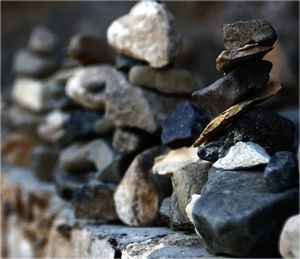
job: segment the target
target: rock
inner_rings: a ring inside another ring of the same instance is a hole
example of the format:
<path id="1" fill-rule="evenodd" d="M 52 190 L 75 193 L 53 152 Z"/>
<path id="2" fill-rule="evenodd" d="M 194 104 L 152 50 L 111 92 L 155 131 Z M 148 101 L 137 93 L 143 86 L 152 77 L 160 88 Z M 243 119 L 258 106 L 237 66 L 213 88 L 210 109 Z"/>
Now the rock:
<path id="1" fill-rule="evenodd" d="M 151 170 L 154 162 L 154 158 L 165 152 L 165 147 L 154 147 L 147 150 L 137 156 L 133 161 L 127 170 L 115 193 L 114 198 L 117 213 L 120 219 L 126 224 L 130 226 L 137 226 L 154 225 L 160 223 L 159 214 L 159 210 L 162 200 L 171 195 L 171 184 L 169 179 L 162 176 L 153 175 Z"/>
<path id="2" fill-rule="evenodd" d="M 268 188 L 272 192 L 279 192 L 293 187 L 297 187 L 299 183 L 298 163 L 297 159 L 293 153 L 288 151 L 280 151 L 275 153 L 266 167 L 264 173 L 264 179 Z"/>
<path id="3" fill-rule="evenodd" d="M 167 145 L 172 148 L 178 148 L 184 146 L 190 146 L 200 134 L 209 121 L 208 117 L 204 111 L 196 107 L 189 102 L 185 101 L 176 106 L 174 110 L 168 114 L 168 116 L 164 122 L 162 126 L 162 131 L 161 138 L 162 144 Z"/>
<path id="4" fill-rule="evenodd" d="M 196 149 L 192 147 L 186 148 L 188 147 L 184 147 L 175 150 L 171 150 L 166 153 L 156 157 L 155 160 L 153 168 L 153 174 L 171 176 L 178 170 L 182 167 L 188 164 L 198 161 L 199 159 L 197 155 L 197 149 Z"/>
<path id="5" fill-rule="evenodd" d="M 36 26 L 31 33 L 28 46 L 33 52 L 40 53 L 49 54 L 53 54 L 58 43 L 58 39 L 57 36 L 46 28 L 41 26 Z"/>
<path id="6" fill-rule="evenodd" d="M 267 164 L 271 158 L 264 148 L 257 144 L 252 142 L 237 142 L 234 146 L 230 147 L 228 152 L 223 158 L 219 158 L 213 165 L 213 167 L 225 170 L 229 170 L 244 169 L 255 167 L 255 166 Z"/>
<path id="7" fill-rule="evenodd" d="M 16 74 L 22 76 L 34 77 L 39 78 L 47 76 L 51 74 L 55 71 L 57 67 L 57 63 L 56 60 L 48 56 L 38 56 L 35 54 L 25 49 L 22 49 L 17 52 L 14 59 L 13 69 Z"/>
<path id="8" fill-rule="evenodd" d="M 191 223 L 194 225 L 192 213 L 194 209 L 194 207 L 196 203 L 196 201 L 202 196 L 199 194 L 192 194 L 191 199 L 191 200 L 187 205 L 185 210 L 186 214 L 186 215 Z M 197 232 L 196 228 L 195 230 L 199 236 L 201 235 Z"/>
<path id="9" fill-rule="evenodd" d="M 128 72 L 129 71 L 131 67 L 136 66 L 134 65 L 146 64 L 146 62 L 144 62 L 130 58 L 130 57 L 121 54 L 117 54 L 116 57 L 115 61 L 115 65 L 116 69 L 126 72 Z"/>
<path id="10" fill-rule="evenodd" d="M 197 230 L 205 240 L 210 250 L 216 255 L 220 254 L 241 257 L 275 257 L 279 255 L 278 246 L 278 241 L 281 230 L 286 219 L 298 212 L 299 196 L 299 190 L 293 189 L 278 193 L 274 193 L 266 192 L 264 180 L 260 171 L 226 171 L 212 168 L 209 172 L 209 177 L 208 181 L 203 189 L 200 197 L 196 202 L 193 208 L 193 221 Z"/>
<path id="11" fill-rule="evenodd" d="M 135 153 L 140 150 L 144 146 L 145 142 L 143 137 L 146 137 L 142 135 L 135 132 L 119 128 L 115 130 L 113 137 L 112 144 L 115 149 L 120 152 L 124 154 L 131 154 Z"/>
<path id="12" fill-rule="evenodd" d="M 113 22 L 107 30 L 107 38 L 109 43 L 116 51 L 134 58 L 147 61 L 151 66 L 157 68 L 165 66 L 171 62 L 178 53 L 180 48 L 181 38 L 175 29 L 173 23 L 173 16 L 166 8 L 164 4 L 156 1 L 143 1 L 137 3 L 128 14 L 121 17 Z"/>
<path id="13" fill-rule="evenodd" d="M 35 175 L 39 180 L 47 182 L 55 180 L 54 179 L 54 174 L 59 158 L 59 151 L 53 148 L 45 146 L 36 146 L 38 147 L 34 148 L 31 154 L 31 163 L 32 169 Z"/>
<path id="14" fill-rule="evenodd" d="M 116 188 L 115 184 L 104 183 L 97 181 L 92 181 L 83 185 L 76 190 L 72 203 L 73 203 L 75 211 L 75 217 L 79 219 L 93 220 L 97 220 L 97 222 L 109 222 L 119 220 L 116 213 L 113 199 L 113 195 Z"/>
<path id="15" fill-rule="evenodd" d="M 271 155 L 280 150 L 288 150 L 293 143 L 294 133 L 294 126 L 291 121 L 275 113 L 261 108 L 256 108 L 241 115 L 237 121 L 235 122 L 220 135 L 216 136 L 198 148 L 198 156 L 202 159 L 211 161 L 215 161 L 222 157 L 224 157 L 232 146 L 241 141 L 246 142 L 253 142 L 258 144 L 261 146 Z"/>
<path id="16" fill-rule="evenodd" d="M 162 93 L 171 94 L 184 94 L 188 95 L 195 91 L 199 88 L 198 84 L 196 80 L 190 72 L 181 69 L 169 68 L 158 70 L 145 65 L 136 65 L 131 68 L 129 74 L 129 80 L 132 84 L 145 87 L 156 90 Z"/>
<path id="17" fill-rule="evenodd" d="M 98 134 L 101 135 L 111 135 L 113 132 L 115 128 L 113 121 L 103 116 L 103 117 L 96 120 L 93 126 L 93 131 Z"/>
<path id="18" fill-rule="evenodd" d="M 111 58 L 109 53 L 106 50 L 106 42 L 93 36 L 89 35 L 78 34 L 72 37 L 68 48 L 69 54 L 72 57 L 77 60 L 83 65 L 88 65 L 95 64 L 103 62 L 107 62 Z"/>
<path id="19" fill-rule="evenodd" d="M 270 52 L 273 48 L 274 47 L 264 46 L 259 46 L 256 44 L 250 44 L 236 50 L 226 50 L 224 51 L 217 57 L 216 62 L 216 66 L 217 70 L 227 73 L 229 72 L 240 65 L 250 61 L 253 60 L 260 60 L 264 57 L 266 53 Z"/>
<path id="20" fill-rule="evenodd" d="M 193 194 L 200 194 L 202 189 L 206 182 L 208 178 L 208 173 L 210 166 L 211 168 L 211 163 L 204 161 L 197 162 L 191 163 L 184 166 L 175 172 L 172 177 L 172 181 L 173 189 L 176 195 L 179 209 L 186 220 L 188 220 L 188 216 L 186 214 L 186 206 L 190 203 Z"/>
<path id="21" fill-rule="evenodd" d="M 300 254 L 299 247 L 299 234 L 300 222 L 300 218 L 299 214 L 297 215 L 289 218 L 286 222 L 281 233 L 280 238 L 279 246 L 280 250 L 280 254 L 285 258 L 299 258 Z"/>
<path id="22" fill-rule="evenodd" d="M 241 21 L 235 22 L 231 24 L 224 24 L 223 26 L 224 42 L 225 48 L 230 50 L 239 48 L 252 43 L 257 43 L 263 46 L 272 46 L 277 39 L 277 35 L 274 29 L 271 24 L 264 20 L 260 19 L 245 21 Z"/>
<path id="23" fill-rule="evenodd" d="M 272 65 L 269 61 L 259 61 L 257 62 L 253 62 L 242 65 L 237 68 L 230 73 L 226 75 L 209 86 L 201 89 L 193 93 L 193 97 L 197 102 L 207 113 L 213 117 L 221 113 L 235 104 L 241 101 L 252 94 L 261 89 L 266 85 L 269 79 L 269 72 L 271 71 Z"/>
<path id="24" fill-rule="evenodd" d="M 232 106 L 210 121 L 199 137 L 194 144 L 194 148 L 199 146 L 207 141 L 219 132 L 223 130 L 228 124 L 237 119 L 238 116 L 255 105 L 273 96 L 278 93 L 282 89 L 281 85 L 273 83 L 270 83 L 259 91 L 253 96 L 239 103 Z"/>

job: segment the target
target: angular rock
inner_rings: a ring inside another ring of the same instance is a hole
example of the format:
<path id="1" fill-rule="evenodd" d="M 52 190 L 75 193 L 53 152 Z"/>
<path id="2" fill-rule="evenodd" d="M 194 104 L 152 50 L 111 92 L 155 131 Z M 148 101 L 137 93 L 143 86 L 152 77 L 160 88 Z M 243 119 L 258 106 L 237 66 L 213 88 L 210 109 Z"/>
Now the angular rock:
<path id="1" fill-rule="evenodd" d="M 229 170 L 244 169 L 255 167 L 255 166 L 267 164 L 271 158 L 264 148 L 257 144 L 252 142 L 237 142 L 234 146 L 230 147 L 228 152 L 223 158 L 219 158 L 213 165 L 213 167 L 225 170 Z"/>
<path id="2" fill-rule="evenodd" d="M 103 116 L 103 117 L 96 120 L 93 127 L 93 131 L 98 134 L 101 135 L 111 135 L 113 132 L 115 128 L 113 121 Z"/>
<path id="3" fill-rule="evenodd" d="M 113 22 L 107 30 L 107 38 L 109 43 L 116 51 L 134 58 L 147 61 L 151 66 L 157 68 L 165 66 L 170 63 L 179 51 L 181 40 L 181 38 L 175 29 L 173 23 L 173 16 L 167 9 L 163 3 L 152 1 L 143 1 L 137 3 L 128 14 L 121 17 Z"/>
<path id="4" fill-rule="evenodd" d="M 236 50 L 226 50 L 224 51 L 217 57 L 216 62 L 216 66 L 217 70 L 227 73 L 229 72 L 240 65 L 243 64 L 248 61 L 248 62 L 252 60 L 260 60 L 264 57 L 266 53 L 270 52 L 273 48 L 274 47 L 264 46 L 259 46 L 256 44 L 250 44 Z"/>
<path id="5" fill-rule="evenodd" d="M 115 65 L 116 69 L 126 72 L 128 72 L 133 66 L 142 64 L 146 64 L 146 62 L 144 62 L 130 58 L 130 57 L 121 54 L 117 54 L 116 57 L 115 61 Z"/>
<path id="6" fill-rule="evenodd" d="M 186 214 L 186 206 L 190 203 L 193 194 L 200 194 L 202 189 L 206 182 L 208 178 L 208 173 L 210 166 L 211 168 L 211 163 L 204 161 L 197 162 L 191 163 L 184 166 L 180 169 L 175 172 L 172 177 L 172 181 L 173 189 L 176 195 L 179 209 L 186 220 L 188 220 L 188 216 Z"/>
<path id="7" fill-rule="evenodd" d="M 156 157 L 154 161 L 153 172 L 153 174 L 171 176 L 178 170 L 182 167 L 188 164 L 198 161 L 199 159 L 197 155 L 197 149 L 193 148 L 194 147 L 186 148 L 188 147 L 184 147 L 182 148 L 168 151 L 167 153 Z"/>
<path id="8" fill-rule="evenodd" d="M 145 65 L 139 65 L 131 67 L 129 74 L 129 80 L 132 84 L 156 90 L 162 93 L 171 94 L 184 94 L 188 95 L 197 90 L 199 87 L 195 77 L 191 73 L 186 70 L 171 68 L 169 68 L 158 70 Z"/>
<path id="9" fill-rule="evenodd" d="M 229 108 L 233 105 L 241 101 L 252 94 L 261 89 L 266 85 L 269 79 L 269 73 L 272 67 L 272 63 L 265 61 L 258 61 L 245 64 L 240 66 L 222 78 L 218 80 L 209 86 L 201 89 L 193 93 L 193 97 L 202 108 L 210 115 L 214 117 Z"/>
<path id="10" fill-rule="evenodd" d="M 273 155 L 270 161 L 266 167 L 264 173 L 264 179 L 268 188 L 271 192 L 278 192 L 283 191 L 290 188 L 297 187 L 299 183 L 298 161 L 293 153 L 288 151 L 279 151 Z"/>
<path id="11" fill-rule="evenodd" d="M 192 212 L 193 212 L 195 204 L 196 204 L 196 201 L 202 196 L 199 194 L 192 194 L 190 202 L 188 203 L 185 210 L 187 218 L 188 218 L 190 222 L 194 225 Z M 196 233 L 200 236 L 201 236 L 197 231 L 195 228 Z"/>
<path id="12" fill-rule="evenodd" d="M 256 19 L 254 20 L 244 21 L 240 21 L 229 24 L 224 24 L 223 26 L 224 42 L 225 48 L 230 50 L 239 48 L 245 46 L 246 44 L 257 43 L 263 46 L 272 46 L 277 39 L 277 35 L 274 29 L 271 24 L 264 20 L 260 19 Z"/>
<path id="13" fill-rule="evenodd" d="M 209 178 L 207 183 L 203 189 L 200 197 L 196 202 L 193 208 L 193 221 L 197 230 L 205 240 L 210 250 L 217 255 L 221 254 L 242 257 L 274 257 L 279 255 L 278 246 L 278 241 L 281 230 L 286 219 L 298 212 L 299 206 L 299 190 L 293 189 L 275 194 L 266 192 L 262 172 L 258 171 L 225 171 L 212 168 L 209 172 Z"/>
<path id="14" fill-rule="evenodd" d="M 253 96 L 237 104 L 232 106 L 216 117 L 210 121 L 199 137 L 194 143 L 194 147 L 197 147 L 204 143 L 211 138 L 221 131 L 230 123 L 237 119 L 238 116 L 255 105 L 277 94 L 281 89 L 281 85 L 275 83 L 271 83 L 259 91 Z"/>
<path id="15" fill-rule="evenodd" d="M 292 146 L 294 135 L 294 124 L 289 120 L 273 112 L 260 108 L 256 108 L 247 112 L 240 116 L 238 120 L 225 130 L 222 134 L 218 135 L 211 139 L 203 145 L 198 148 L 198 156 L 202 159 L 211 161 L 215 161 L 222 157 L 224 157 L 230 148 L 238 142 L 242 141 L 245 142 L 253 142 L 258 144 L 266 150 L 271 155 L 280 150 L 287 150 Z"/>
<path id="16" fill-rule="evenodd" d="M 56 60 L 48 56 L 39 56 L 25 49 L 22 49 L 17 52 L 14 59 L 13 69 L 16 74 L 22 76 L 34 77 L 39 78 L 47 76 L 51 74 L 55 71 L 57 67 L 57 63 Z"/>
<path id="17" fill-rule="evenodd" d="M 57 46 L 58 42 L 58 40 L 57 36 L 46 28 L 42 26 L 36 26 L 31 33 L 29 41 L 28 46 L 32 51 L 37 53 L 52 54 Z"/>
<path id="18" fill-rule="evenodd" d="M 115 193 L 114 198 L 117 213 L 120 219 L 126 224 L 132 226 L 155 225 L 160 223 L 159 214 L 159 210 L 162 200 L 171 195 L 171 184 L 168 178 L 161 176 L 153 175 L 151 170 L 154 162 L 154 158 L 165 152 L 165 147 L 154 147 L 147 150 L 137 156 L 133 161 L 127 170 Z"/>
<path id="19" fill-rule="evenodd" d="M 280 254 L 281 254 L 283 258 L 300 258 L 299 239 L 300 222 L 300 218 L 299 214 L 297 215 L 289 218 L 286 222 L 281 233 L 280 238 L 279 246 L 280 250 Z"/>
<path id="20" fill-rule="evenodd" d="M 190 102 L 186 101 L 176 106 L 174 110 L 170 113 L 169 113 L 167 118 L 164 122 L 162 126 L 162 131 L 161 138 L 162 144 L 167 145 L 172 148 L 178 148 L 184 146 L 190 146 L 195 140 L 203 130 L 209 121 L 208 117 L 204 111 L 194 106 Z"/>
<path id="21" fill-rule="evenodd" d="M 79 219 L 93 220 L 97 220 L 97 222 L 109 222 L 118 220 L 113 199 L 113 195 L 115 191 L 116 187 L 114 184 L 105 183 L 97 181 L 91 181 L 88 183 L 83 185 L 76 190 L 72 202 L 74 206 L 75 212 L 75 217 Z"/>

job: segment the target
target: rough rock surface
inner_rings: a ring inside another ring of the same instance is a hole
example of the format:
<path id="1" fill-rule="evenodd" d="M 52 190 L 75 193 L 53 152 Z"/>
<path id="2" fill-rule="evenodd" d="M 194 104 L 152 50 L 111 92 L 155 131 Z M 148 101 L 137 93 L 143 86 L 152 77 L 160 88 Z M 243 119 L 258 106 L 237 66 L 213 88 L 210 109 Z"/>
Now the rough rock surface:
<path id="1" fill-rule="evenodd" d="M 264 20 L 260 19 L 245 21 L 240 21 L 229 24 L 223 24 L 224 44 L 226 49 L 236 49 L 245 46 L 246 44 L 257 43 L 264 46 L 272 46 L 277 39 L 277 35 L 274 29 L 271 24 Z"/>
<path id="2" fill-rule="evenodd" d="M 152 67 L 139 65 L 131 67 L 129 74 L 129 79 L 132 84 L 145 87 L 156 90 L 163 93 L 170 94 L 190 94 L 199 88 L 198 84 L 195 77 L 191 73 L 186 70 L 172 68 L 160 69 L 161 70 L 150 68 Z"/>
<path id="3" fill-rule="evenodd" d="M 143 1 L 136 4 L 127 15 L 125 15 L 114 21 L 107 30 L 107 38 L 110 45 L 119 52 L 139 60 L 145 60 L 153 67 L 159 68 L 165 66 L 170 63 L 179 51 L 181 38 L 174 28 L 173 23 L 173 16 L 166 8 L 164 4 L 156 1 Z"/>
<path id="4" fill-rule="evenodd" d="M 293 189 L 278 193 L 271 193 L 266 191 L 261 171 L 225 171 L 212 168 L 209 172 L 209 178 L 207 183 L 203 189 L 200 197 L 196 202 L 193 208 L 193 221 L 198 232 L 202 235 L 211 251 L 217 254 L 223 254 L 241 257 L 261 257 L 266 256 L 271 257 L 279 255 L 278 240 L 283 225 L 287 218 L 297 213 L 299 208 L 299 190 Z"/>
<path id="5" fill-rule="evenodd" d="M 108 135 L 112 134 L 115 128 L 113 121 L 109 119 L 104 116 L 95 121 L 93 128 L 94 132 L 100 135 Z"/>
<path id="6" fill-rule="evenodd" d="M 221 113 L 233 105 L 241 101 L 252 94 L 261 89 L 266 85 L 269 79 L 269 74 L 272 67 L 272 63 L 265 61 L 258 61 L 256 62 L 251 62 L 240 66 L 231 72 L 215 82 L 209 86 L 201 89 L 193 93 L 193 97 L 197 102 L 207 113 L 213 117 Z"/>
<path id="7" fill-rule="evenodd" d="M 141 61 L 133 59 L 127 56 L 121 54 L 117 54 L 116 57 L 115 61 L 115 65 L 116 69 L 126 72 L 128 72 L 133 66 L 138 65 L 146 64 L 146 62 Z"/>

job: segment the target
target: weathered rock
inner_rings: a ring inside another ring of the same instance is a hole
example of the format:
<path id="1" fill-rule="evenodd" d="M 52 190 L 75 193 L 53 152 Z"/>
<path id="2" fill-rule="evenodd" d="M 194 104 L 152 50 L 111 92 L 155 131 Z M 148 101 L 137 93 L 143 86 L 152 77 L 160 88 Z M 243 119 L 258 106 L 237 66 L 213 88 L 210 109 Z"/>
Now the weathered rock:
<path id="1" fill-rule="evenodd" d="M 223 130 L 228 124 L 237 119 L 238 116 L 255 105 L 273 96 L 278 93 L 282 89 L 281 85 L 273 83 L 270 83 L 259 91 L 252 97 L 232 106 L 216 117 L 208 123 L 208 124 L 194 144 L 195 147 L 197 147 L 204 143 L 219 132 Z"/>
<path id="2" fill-rule="evenodd" d="M 190 202 L 188 203 L 185 210 L 187 218 L 188 218 L 190 222 L 194 225 L 192 213 L 194 209 L 194 207 L 196 203 L 196 201 L 202 196 L 199 194 L 192 194 Z M 195 228 L 196 233 L 200 236 L 201 236 L 197 231 Z"/>
<path id="3" fill-rule="evenodd" d="M 115 128 L 113 121 L 103 116 L 103 117 L 95 121 L 93 128 L 94 132 L 100 135 L 108 135 L 112 134 Z"/>
<path id="4" fill-rule="evenodd" d="M 204 161 L 200 161 L 198 162 L 191 163 L 184 166 L 180 169 L 175 172 L 172 177 L 172 181 L 173 189 L 176 195 L 178 203 L 178 206 L 183 216 L 188 220 L 188 216 L 186 214 L 186 206 L 190 203 L 193 194 L 200 194 L 202 189 L 206 182 L 208 178 L 208 173 L 210 166 L 211 168 L 211 163 Z"/>
<path id="5" fill-rule="evenodd" d="M 131 226 L 154 225 L 160 223 L 159 216 L 159 208 L 163 199 L 171 195 L 171 184 L 169 179 L 162 176 L 153 175 L 151 170 L 154 162 L 154 158 L 165 152 L 165 148 L 161 147 L 154 147 L 147 150 L 137 156 L 130 165 L 116 191 L 114 197 L 117 214 L 124 223 Z"/>
<path id="6" fill-rule="evenodd" d="M 202 131 L 207 124 L 209 120 L 207 114 L 203 110 L 198 108 L 194 106 L 189 102 L 185 101 L 176 106 L 174 110 L 170 113 L 169 113 L 167 118 L 164 122 L 162 126 L 162 133 L 161 138 L 162 144 L 167 145 L 172 148 L 178 148 L 184 146 L 191 146 L 192 144 Z"/>
<path id="7" fill-rule="evenodd" d="M 57 63 L 56 60 L 48 56 L 38 56 L 35 54 L 25 49 L 22 49 L 17 52 L 15 56 L 13 68 L 15 73 L 22 76 L 37 77 L 37 78 L 44 77 L 51 74 L 55 71 L 57 67 Z"/>
<path id="8" fill-rule="evenodd" d="M 196 149 L 192 147 L 186 148 L 188 147 L 184 147 L 175 150 L 171 150 L 167 152 L 168 153 L 156 157 L 154 161 L 153 172 L 154 174 L 161 175 L 171 176 L 178 170 L 182 167 L 188 164 L 198 161 L 199 159 L 197 155 L 197 149 Z"/>
<path id="9" fill-rule="evenodd" d="M 164 4 L 156 1 L 143 1 L 136 4 L 127 15 L 125 15 L 114 21 L 107 30 L 107 38 L 110 45 L 119 52 L 139 60 L 145 60 L 153 67 L 163 67 L 170 63 L 179 51 L 181 38 L 175 29 L 173 23 L 173 16 L 166 8 Z"/>
<path id="10" fill-rule="evenodd" d="M 264 148 L 257 144 L 252 142 L 237 142 L 234 146 L 230 147 L 228 152 L 223 158 L 219 158 L 213 165 L 213 167 L 225 170 L 229 170 L 244 169 L 255 167 L 255 166 L 267 164 L 271 158 Z"/>
<path id="11" fill-rule="evenodd" d="M 266 53 L 270 52 L 273 48 L 274 47 L 264 46 L 259 46 L 256 44 L 250 44 L 236 50 L 226 50 L 224 51 L 217 57 L 216 62 L 216 68 L 220 71 L 226 72 L 227 73 L 234 69 L 236 67 L 248 61 L 248 62 L 252 60 L 258 60 L 262 59 L 265 55 Z"/>
<path id="12" fill-rule="evenodd" d="M 31 33 L 28 45 L 30 49 L 34 52 L 39 53 L 52 54 L 57 46 L 58 42 L 58 40 L 57 36 L 46 28 L 41 26 L 36 26 Z"/>
<path id="13" fill-rule="evenodd" d="M 225 171 L 212 168 L 209 172 L 209 178 L 207 183 L 203 189 L 200 197 L 196 202 L 193 208 L 193 221 L 197 230 L 205 240 L 210 250 L 217 254 L 222 254 L 240 257 L 260 257 L 267 256 L 269 257 L 278 256 L 278 241 L 281 230 L 286 219 L 298 212 L 299 192 L 296 188 L 287 191 L 274 194 L 266 191 L 261 171 Z"/>
<path id="14" fill-rule="evenodd" d="M 220 157 L 224 157 L 230 148 L 232 146 L 241 141 L 245 142 L 250 141 L 258 144 L 264 148 L 271 155 L 280 150 L 288 150 L 293 143 L 294 133 L 294 126 L 291 121 L 275 113 L 261 108 L 256 108 L 240 116 L 238 120 L 235 122 L 221 134 L 213 138 L 198 148 L 198 156 L 204 160 L 215 161 Z"/>
<path id="15" fill-rule="evenodd" d="M 147 63 L 145 62 L 133 59 L 127 56 L 121 54 L 117 54 L 116 57 L 115 61 L 115 65 L 116 69 L 126 72 L 130 70 L 130 68 L 136 65 L 145 64 Z"/>
<path id="16" fill-rule="evenodd" d="M 141 86 L 156 90 L 163 93 L 170 94 L 190 94 L 199 88 L 198 84 L 195 77 L 191 73 L 186 70 L 171 68 L 169 68 L 158 70 L 145 65 L 139 65 L 131 67 L 129 74 L 129 80 L 132 84 Z"/>
<path id="17" fill-rule="evenodd" d="M 236 49 L 245 46 L 246 44 L 257 43 L 264 46 L 272 46 L 277 39 L 277 35 L 274 29 L 271 24 L 264 20 L 260 19 L 245 21 L 241 21 L 235 22 L 231 24 L 224 24 L 223 26 L 224 40 L 224 44 L 226 49 Z"/>
<path id="18" fill-rule="evenodd" d="M 197 102 L 207 113 L 213 117 L 221 113 L 233 105 L 241 101 L 246 97 L 254 93 L 258 90 L 262 89 L 267 83 L 269 79 L 269 73 L 272 67 L 272 63 L 265 61 L 258 61 L 245 64 L 240 66 L 222 78 L 218 80 L 209 86 L 201 89 L 193 93 L 193 97 Z"/>
<path id="19" fill-rule="evenodd" d="M 289 218 L 286 222 L 281 233 L 279 245 L 280 253 L 284 258 L 299 258 L 300 255 L 299 242 L 300 218 L 299 214 L 297 215 Z"/>
<path id="20" fill-rule="evenodd" d="M 293 187 L 297 187 L 299 183 L 298 161 L 293 153 L 288 151 L 280 151 L 275 153 L 266 167 L 264 173 L 264 179 L 269 190 L 273 192 L 279 192 Z"/>
<path id="21" fill-rule="evenodd" d="M 113 195 L 115 191 L 116 187 L 114 184 L 100 182 L 98 181 L 91 181 L 88 183 L 83 185 L 77 189 L 74 195 L 73 202 L 74 207 L 75 211 L 75 217 L 79 219 L 96 220 L 102 222 L 109 222 L 114 221 L 118 219 L 115 209 L 115 207 L 113 199 Z"/>

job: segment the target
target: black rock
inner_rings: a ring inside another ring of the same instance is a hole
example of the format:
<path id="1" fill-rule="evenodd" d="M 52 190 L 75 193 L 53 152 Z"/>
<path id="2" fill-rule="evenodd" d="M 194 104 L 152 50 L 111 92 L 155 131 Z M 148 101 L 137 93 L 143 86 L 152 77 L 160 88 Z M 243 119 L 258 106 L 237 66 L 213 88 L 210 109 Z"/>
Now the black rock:
<path id="1" fill-rule="evenodd" d="M 256 90 L 258 90 L 265 86 L 269 79 L 269 73 L 272 67 L 272 63 L 265 61 L 254 61 L 240 66 L 222 78 L 218 80 L 212 84 L 193 93 L 193 97 L 197 102 L 207 113 L 213 117 L 220 114 L 231 106 L 237 103 Z"/>
<path id="2" fill-rule="evenodd" d="M 186 101 L 176 106 L 174 110 L 169 114 L 167 118 L 164 122 L 162 126 L 162 134 L 161 136 L 162 144 L 167 145 L 172 148 L 176 148 L 184 146 L 190 146 L 203 130 L 209 121 L 208 117 L 204 111 L 194 106 L 190 102 Z"/>
<path id="3" fill-rule="evenodd" d="M 265 181 L 268 188 L 271 192 L 279 192 L 293 187 L 297 187 L 299 183 L 298 161 L 293 153 L 288 151 L 282 151 L 275 153 L 266 167 L 263 176 Z"/>
<path id="4" fill-rule="evenodd" d="M 241 21 L 235 22 L 231 24 L 223 24 L 224 44 L 226 49 L 236 49 L 244 46 L 247 44 L 259 43 L 257 44 L 267 46 L 272 46 L 277 39 L 277 35 L 273 27 L 268 22 L 261 19 L 254 20 L 246 21 Z"/>
<path id="5" fill-rule="evenodd" d="M 293 189 L 278 193 L 271 193 L 266 190 L 265 183 L 262 176 L 263 172 L 257 171 L 225 171 L 213 168 L 209 172 L 209 180 L 202 191 L 201 196 L 196 202 L 192 210 L 193 221 L 197 230 L 205 240 L 209 249 L 217 255 L 222 254 L 241 257 L 272 257 L 279 256 L 278 245 L 280 232 L 286 220 L 291 216 L 298 213 L 299 209 L 299 190 Z"/>
<path id="6" fill-rule="evenodd" d="M 117 54 L 116 57 L 115 61 L 115 65 L 116 69 L 126 72 L 130 70 L 130 68 L 136 65 L 142 64 L 146 64 L 146 62 L 139 61 L 131 58 L 127 56 L 121 54 Z"/>
<path id="7" fill-rule="evenodd" d="M 202 146 L 199 147 L 198 152 L 198 156 L 202 159 L 210 161 L 215 161 L 222 157 L 224 157 L 230 148 L 232 146 L 238 142 L 254 142 L 265 148 L 267 152 L 271 155 L 280 150 L 288 150 L 291 146 L 293 142 L 295 126 L 290 120 L 275 113 L 261 108 L 255 108 L 240 116 L 232 125 L 215 137 L 207 142 Z"/>

